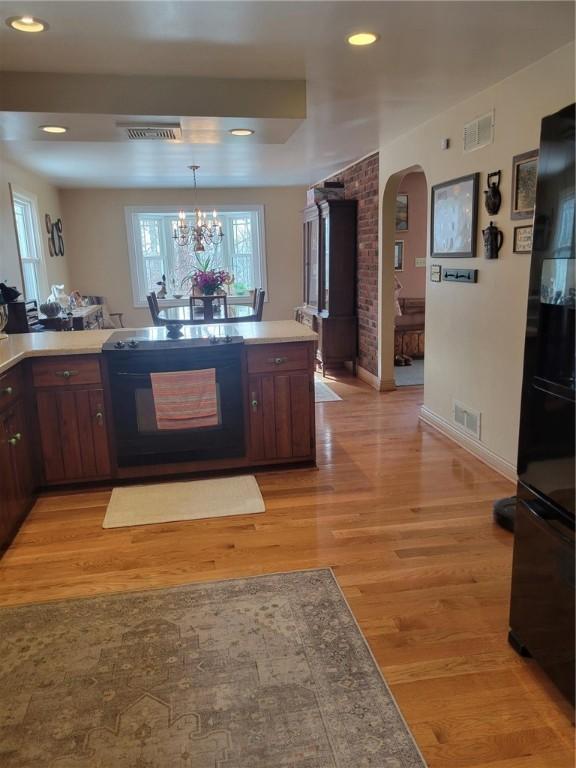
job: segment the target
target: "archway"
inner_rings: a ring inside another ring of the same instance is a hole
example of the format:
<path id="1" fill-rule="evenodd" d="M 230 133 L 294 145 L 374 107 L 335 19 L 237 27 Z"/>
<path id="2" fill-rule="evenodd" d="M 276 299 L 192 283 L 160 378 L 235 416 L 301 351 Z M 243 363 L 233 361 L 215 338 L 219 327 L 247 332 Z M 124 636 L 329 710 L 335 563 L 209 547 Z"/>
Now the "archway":
<path id="1" fill-rule="evenodd" d="M 424 383 L 424 370 L 423 359 L 425 351 L 424 337 L 427 272 L 426 265 L 428 221 L 428 185 L 423 169 L 418 164 L 393 174 L 386 182 L 382 199 L 381 236 L 382 251 L 380 289 L 380 379 L 388 384 L 386 388 Z M 398 305 L 394 298 L 399 298 L 401 315 L 397 314 Z M 393 365 L 404 361 L 413 365 Z"/>

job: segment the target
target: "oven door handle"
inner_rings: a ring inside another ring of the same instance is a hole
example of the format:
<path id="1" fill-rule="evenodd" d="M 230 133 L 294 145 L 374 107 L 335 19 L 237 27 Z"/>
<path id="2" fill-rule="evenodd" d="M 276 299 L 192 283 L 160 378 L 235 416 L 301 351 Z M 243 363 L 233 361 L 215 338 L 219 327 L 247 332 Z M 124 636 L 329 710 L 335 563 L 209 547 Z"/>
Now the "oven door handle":
<path id="1" fill-rule="evenodd" d="M 149 378 L 151 374 L 147 373 L 136 373 L 130 372 L 116 371 L 112 374 L 119 377 L 132 378 Z"/>

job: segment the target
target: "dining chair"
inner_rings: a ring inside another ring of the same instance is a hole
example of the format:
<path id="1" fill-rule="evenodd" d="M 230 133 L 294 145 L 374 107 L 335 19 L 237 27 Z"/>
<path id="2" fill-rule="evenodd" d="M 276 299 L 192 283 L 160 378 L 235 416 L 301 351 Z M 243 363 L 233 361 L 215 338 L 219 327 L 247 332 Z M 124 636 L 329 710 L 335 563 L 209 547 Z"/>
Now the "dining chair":
<path id="1" fill-rule="evenodd" d="M 147 300 L 149 308 L 153 323 L 155 326 L 159 326 L 163 325 L 159 317 L 159 307 L 157 297 L 154 291 L 150 292 L 150 294 L 147 294 Z"/>
<path id="2" fill-rule="evenodd" d="M 228 318 L 228 309 L 227 296 L 226 292 L 221 294 L 215 294 L 211 297 L 212 301 L 213 314 L 218 304 L 222 309 L 222 315 L 219 317 L 226 319 Z M 191 317 L 193 317 L 195 308 L 200 307 L 204 310 L 206 303 L 205 298 L 193 293 L 190 297 L 190 309 Z"/>
<path id="3" fill-rule="evenodd" d="M 262 320 L 263 312 L 263 308 L 265 297 L 265 290 L 259 289 L 257 298 L 255 306 L 254 319 L 255 321 L 259 322 Z"/>

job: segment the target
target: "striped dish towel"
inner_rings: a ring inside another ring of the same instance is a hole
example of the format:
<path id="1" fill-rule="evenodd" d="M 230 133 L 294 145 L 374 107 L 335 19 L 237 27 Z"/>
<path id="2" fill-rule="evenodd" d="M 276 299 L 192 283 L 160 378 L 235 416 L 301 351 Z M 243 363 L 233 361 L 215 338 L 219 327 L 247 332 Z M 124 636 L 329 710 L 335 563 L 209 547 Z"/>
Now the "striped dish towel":
<path id="1" fill-rule="evenodd" d="M 218 425 L 218 413 L 215 368 L 180 372 L 150 373 L 157 426 L 159 430 L 179 430 Z"/>

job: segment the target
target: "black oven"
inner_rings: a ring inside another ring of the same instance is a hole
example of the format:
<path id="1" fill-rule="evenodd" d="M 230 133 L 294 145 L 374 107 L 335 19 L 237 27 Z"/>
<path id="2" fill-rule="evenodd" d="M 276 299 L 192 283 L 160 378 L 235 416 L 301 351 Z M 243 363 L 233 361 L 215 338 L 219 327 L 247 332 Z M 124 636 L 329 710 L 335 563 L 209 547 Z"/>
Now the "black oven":
<path id="1" fill-rule="evenodd" d="M 155 344 L 130 349 L 127 342 L 124 349 L 115 348 L 113 344 L 106 345 L 103 350 L 106 357 L 112 404 L 118 467 L 126 467 L 240 457 L 245 454 L 244 422 L 242 388 L 242 344 L 238 342 L 168 348 Z M 162 429 L 158 428 L 150 374 L 202 370 L 215 369 L 217 409 L 217 425 L 180 429 Z"/>

